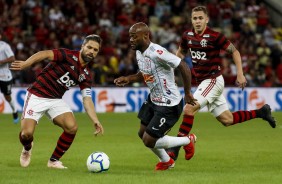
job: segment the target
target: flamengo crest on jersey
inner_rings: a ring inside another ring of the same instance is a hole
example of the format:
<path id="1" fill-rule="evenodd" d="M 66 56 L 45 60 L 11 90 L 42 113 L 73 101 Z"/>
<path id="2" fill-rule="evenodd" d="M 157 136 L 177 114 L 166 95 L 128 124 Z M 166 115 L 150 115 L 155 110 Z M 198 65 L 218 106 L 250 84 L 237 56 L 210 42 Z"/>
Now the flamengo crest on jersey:
<path id="1" fill-rule="evenodd" d="M 174 70 L 180 63 L 181 59 L 167 51 L 166 49 L 157 44 L 150 43 L 149 47 L 142 53 L 137 50 L 136 53 L 137 62 L 140 70 L 147 85 L 150 90 L 151 101 L 156 104 L 162 106 L 173 106 L 178 104 L 182 98 L 179 92 L 178 88 L 175 83 Z"/>
<path id="2" fill-rule="evenodd" d="M 202 39 L 200 42 L 201 46 L 203 47 L 207 47 L 207 42 L 209 42 L 205 39 Z"/>

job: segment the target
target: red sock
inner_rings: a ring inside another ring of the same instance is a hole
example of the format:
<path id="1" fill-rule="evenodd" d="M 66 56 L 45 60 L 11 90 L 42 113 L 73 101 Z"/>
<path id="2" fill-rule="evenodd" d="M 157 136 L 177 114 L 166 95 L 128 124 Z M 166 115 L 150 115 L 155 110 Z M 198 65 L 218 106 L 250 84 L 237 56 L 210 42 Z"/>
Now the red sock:
<path id="1" fill-rule="evenodd" d="M 250 110 L 252 111 L 237 111 L 232 113 L 233 117 L 233 125 L 239 123 L 247 121 L 251 119 L 257 118 L 257 114 L 255 110 Z"/>
<path id="2" fill-rule="evenodd" d="M 61 136 L 60 135 L 58 142 L 57 140 L 57 145 L 51 157 L 51 160 L 59 160 L 69 148 L 71 145 L 74 139 L 76 134 L 71 134 L 64 132 L 63 132 Z"/>
<path id="3" fill-rule="evenodd" d="M 187 136 L 190 132 L 192 128 L 194 119 L 194 116 L 188 115 L 184 115 L 183 118 L 182 124 L 180 126 L 179 131 L 177 136 L 180 137 Z"/>

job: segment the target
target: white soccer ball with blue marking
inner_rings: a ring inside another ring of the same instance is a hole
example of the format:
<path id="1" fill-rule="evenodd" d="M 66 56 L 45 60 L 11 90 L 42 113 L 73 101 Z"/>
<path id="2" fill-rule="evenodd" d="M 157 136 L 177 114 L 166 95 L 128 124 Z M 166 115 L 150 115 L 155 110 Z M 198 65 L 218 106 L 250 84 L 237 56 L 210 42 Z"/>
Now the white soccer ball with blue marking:
<path id="1" fill-rule="evenodd" d="M 94 153 L 90 154 L 87 160 L 87 167 L 90 172 L 98 173 L 100 172 L 104 172 L 108 170 L 110 166 L 110 160 L 108 156 L 103 152 L 92 152 Z"/>

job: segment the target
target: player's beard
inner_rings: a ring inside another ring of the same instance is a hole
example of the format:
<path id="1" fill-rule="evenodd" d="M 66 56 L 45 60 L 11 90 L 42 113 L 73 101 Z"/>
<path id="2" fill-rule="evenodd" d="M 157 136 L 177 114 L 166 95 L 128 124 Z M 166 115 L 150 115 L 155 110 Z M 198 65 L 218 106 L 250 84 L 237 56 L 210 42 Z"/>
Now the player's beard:
<path id="1" fill-rule="evenodd" d="M 87 63 L 94 61 L 94 57 L 91 57 L 87 56 L 83 51 L 81 54 L 82 59 Z"/>

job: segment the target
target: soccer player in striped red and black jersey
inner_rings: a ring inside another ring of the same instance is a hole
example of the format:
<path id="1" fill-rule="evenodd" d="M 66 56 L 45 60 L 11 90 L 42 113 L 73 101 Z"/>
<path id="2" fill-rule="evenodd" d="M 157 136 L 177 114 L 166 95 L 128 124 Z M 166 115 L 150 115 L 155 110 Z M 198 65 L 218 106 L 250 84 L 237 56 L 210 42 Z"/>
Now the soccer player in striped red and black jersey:
<path id="1" fill-rule="evenodd" d="M 35 130 L 35 126 L 39 123 L 40 118 L 45 114 L 52 120 L 54 124 L 62 128 L 63 132 L 57 142 L 56 148 L 48 161 L 47 166 L 51 168 L 63 169 L 67 168 L 59 160 L 71 145 L 75 137 L 77 130 L 77 124 L 74 116 L 70 108 L 62 99 L 62 97 L 67 90 L 73 86 L 78 85 L 80 88 L 83 100 L 84 107 L 91 120 L 96 131 L 93 133 L 96 135 L 100 133 L 103 134 L 103 127 L 99 121 L 97 116 L 95 110 L 91 95 L 92 76 L 90 71 L 90 67 L 94 61 L 95 58 L 100 50 L 102 39 L 97 35 L 90 35 L 85 38 L 80 51 L 61 49 L 48 50 L 37 52 L 25 61 L 16 61 L 11 64 L 11 70 L 22 70 L 37 62 L 40 62 L 46 59 L 50 61 L 49 63 L 37 77 L 36 81 L 28 88 L 25 100 L 21 123 L 21 131 L 19 137 L 20 141 L 23 145 L 23 149 L 20 158 L 20 163 L 22 167 L 27 167 L 30 163 L 31 151 L 33 144 L 33 135 Z"/>
<path id="2" fill-rule="evenodd" d="M 176 54 L 187 62 L 192 70 L 193 77 L 198 86 L 194 94 L 194 98 L 197 99 L 196 105 L 186 104 L 184 108 L 184 115 L 182 123 L 180 126 L 178 136 L 185 136 L 189 134 L 192 128 L 195 114 L 202 108 L 206 106 L 208 109 L 214 116 L 220 122 L 225 126 L 229 126 L 256 118 L 261 118 L 267 121 L 273 129 L 276 127 L 276 122 L 272 116 L 270 107 L 267 103 L 259 109 L 248 111 L 243 110 L 232 113 L 229 109 L 225 97 L 223 96 L 224 84 L 224 80 L 221 71 L 221 60 L 219 55 L 221 50 L 222 50 L 231 55 L 236 66 L 237 72 L 237 77 L 236 84 L 243 90 L 247 83 L 243 73 L 240 53 L 234 46 L 223 34 L 213 30 L 207 26 L 209 19 L 207 11 L 204 6 L 199 6 L 192 9 L 191 19 L 193 27 L 191 30 L 187 30 L 183 33 L 181 42 L 178 50 Z M 192 158 L 194 154 L 194 144 L 190 143 L 190 149 L 185 148 L 185 158 L 188 160 Z M 177 159 L 179 147 L 167 151 L 172 158 Z"/>

